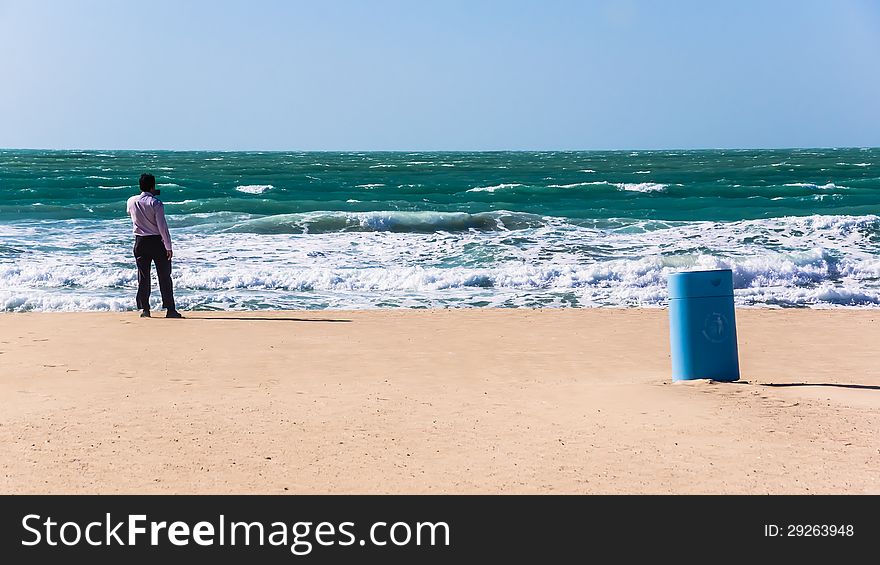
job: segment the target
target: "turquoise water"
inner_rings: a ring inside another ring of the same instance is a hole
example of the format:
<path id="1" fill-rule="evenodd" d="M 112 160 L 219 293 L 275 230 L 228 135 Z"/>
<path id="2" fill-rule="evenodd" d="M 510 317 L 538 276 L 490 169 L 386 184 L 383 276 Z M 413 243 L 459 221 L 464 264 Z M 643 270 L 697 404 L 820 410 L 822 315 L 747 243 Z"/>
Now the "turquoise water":
<path id="1" fill-rule="evenodd" d="M 808 150 L 437 153 L 254 153 L 83 151 L 0 151 L 0 308 L 7 310 L 77 310 L 132 309 L 135 282 L 129 222 L 124 209 L 142 171 L 154 173 L 160 186 L 176 247 L 174 278 L 179 302 L 187 309 L 328 308 L 483 306 L 657 306 L 666 303 L 665 274 L 680 269 L 729 267 L 734 270 L 737 302 L 744 306 L 880 306 L 880 149 L 814 149 Z"/>

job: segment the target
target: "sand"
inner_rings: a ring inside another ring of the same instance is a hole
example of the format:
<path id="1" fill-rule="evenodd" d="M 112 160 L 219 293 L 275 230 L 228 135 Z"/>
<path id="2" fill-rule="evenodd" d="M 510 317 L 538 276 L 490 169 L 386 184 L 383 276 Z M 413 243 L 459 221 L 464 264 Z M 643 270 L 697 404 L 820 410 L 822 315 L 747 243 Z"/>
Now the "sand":
<path id="1" fill-rule="evenodd" d="M 139 319 L 135 313 L 40 313 L 0 314 L 0 493 L 876 493 L 880 493 L 880 310 L 738 310 L 742 383 L 669 382 L 667 311 L 607 309 L 519 310 L 416 310 L 229 313 L 189 313 L 189 320 Z"/>

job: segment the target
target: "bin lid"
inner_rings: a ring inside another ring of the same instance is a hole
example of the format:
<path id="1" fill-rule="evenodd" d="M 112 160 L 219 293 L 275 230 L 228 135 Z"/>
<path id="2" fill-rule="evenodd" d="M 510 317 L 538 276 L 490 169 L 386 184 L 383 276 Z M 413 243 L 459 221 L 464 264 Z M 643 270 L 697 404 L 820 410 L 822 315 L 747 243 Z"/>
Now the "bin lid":
<path id="1" fill-rule="evenodd" d="M 719 296 L 733 296 L 733 278 L 731 269 L 722 269 L 720 270 L 679 272 L 668 275 L 668 283 L 669 299 L 675 299 L 708 297 Z"/>

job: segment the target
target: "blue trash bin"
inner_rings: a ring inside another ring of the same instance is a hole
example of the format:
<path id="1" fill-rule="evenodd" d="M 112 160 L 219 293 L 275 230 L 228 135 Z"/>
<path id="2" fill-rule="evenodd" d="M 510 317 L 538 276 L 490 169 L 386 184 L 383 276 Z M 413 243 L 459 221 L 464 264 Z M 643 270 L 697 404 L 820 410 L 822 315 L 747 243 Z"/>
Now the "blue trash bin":
<path id="1" fill-rule="evenodd" d="M 699 271 L 675 273 L 668 276 L 671 358 L 673 380 L 711 379 L 718 381 L 735 381 L 739 379 L 739 369 L 735 322 L 732 270 Z"/>

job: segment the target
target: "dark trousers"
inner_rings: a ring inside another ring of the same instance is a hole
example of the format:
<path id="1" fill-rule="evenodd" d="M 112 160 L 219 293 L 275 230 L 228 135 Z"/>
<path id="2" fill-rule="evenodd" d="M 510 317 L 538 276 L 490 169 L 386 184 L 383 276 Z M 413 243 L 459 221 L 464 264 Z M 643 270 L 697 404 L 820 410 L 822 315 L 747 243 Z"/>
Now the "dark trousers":
<path id="1" fill-rule="evenodd" d="M 175 309 L 171 276 L 171 262 L 168 258 L 161 236 L 136 236 L 134 248 L 134 255 L 136 260 L 138 275 L 137 308 L 150 310 L 149 298 L 151 291 L 151 263 L 155 262 L 160 291 L 162 298 L 162 307 L 171 310 Z"/>

